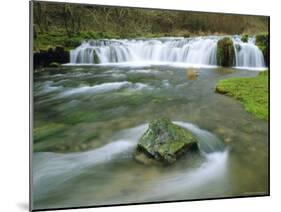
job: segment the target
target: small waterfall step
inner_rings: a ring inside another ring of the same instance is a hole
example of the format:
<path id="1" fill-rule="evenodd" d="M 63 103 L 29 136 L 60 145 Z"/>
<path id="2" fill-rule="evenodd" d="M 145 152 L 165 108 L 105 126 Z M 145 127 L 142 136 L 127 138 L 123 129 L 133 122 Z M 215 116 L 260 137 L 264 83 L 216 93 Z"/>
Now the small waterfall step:
<path id="1" fill-rule="evenodd" d="M 217 43 L 223 36 L 206 36 L 204 37 L 198 37 L 188 38 L 178 37 L 147 39 L 121 39 L 119 40 L 115 39 L 93 40 L 85 41 L 79 46 L 77 48 L 70 51 L 70 64 L 97 64 L 110 63 L 133 62 L 179 62 L 197 65 L 217 65 Z M 235 47 L 235 61 L 237 67 L 264 67 L 265 65 L 263 55 L 260 49 L 255 44 L 255 37 L 249 38 L 247 43 L 242 42 L 240 36 L 231 36 Z"/>

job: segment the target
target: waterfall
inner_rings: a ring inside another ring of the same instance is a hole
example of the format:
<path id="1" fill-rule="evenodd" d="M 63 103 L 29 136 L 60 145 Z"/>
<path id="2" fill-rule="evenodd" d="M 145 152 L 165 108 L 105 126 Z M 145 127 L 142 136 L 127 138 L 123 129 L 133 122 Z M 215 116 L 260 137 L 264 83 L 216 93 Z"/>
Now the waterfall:
<path id="1" fill-rule="evenodd" d="M 236 65 L 238 67 L 265 67 L 265 64 L 263 55 L 261 51 L 255 44 L 255 37 L 249 38 L 248 42 L 242 42 L 239 36 L 235 36 L 233 39 L 234 47 L 235 45 Z"/>
<path id="2" fill-rule="evenodd" d="M 207 37 L 203 38 L 197 37 L 199 38 L 163 38 L 155 39 L 121 40 L 110 40 L 90 41 L 84 42 L 78 47 L 70 52 L 70 63 L 84 63 L 88 64 L 97 63 L 113 63 L 122 62 L 145 61 L 150 61 L 154 62 L 158 61 L 171 62 L 183 62 L 193 64 L 216 65 L 216 49 L 217 37 Z"/>
<path id="3" fill-rule="evenodd" d="M 206 36 L 204 37 L 195 37 L 191 38 L 175 37 L 166 38 L 144 39 L 124 39 L 116 40 L 118 39 L 93 40 L 85 41 L 79 46 L 77 48 L 70 51 L 70 64 L 100 64 L 109 63 L 132 62 L 146 62 L 150 63 L 157 62 L 178 62 L 196 65 L 217 65 L 217 60 L 216 56 L 217 50 L 217 41 L 223 37 L 219 36 Z M 233 36 L 232 38 L 235 46 L 236 66 L 241 67 L 265 67 L 262 53 L 255 44 L 255 38 L 250 38 L 247 44 L 241 41 L 239 36 Z"/>

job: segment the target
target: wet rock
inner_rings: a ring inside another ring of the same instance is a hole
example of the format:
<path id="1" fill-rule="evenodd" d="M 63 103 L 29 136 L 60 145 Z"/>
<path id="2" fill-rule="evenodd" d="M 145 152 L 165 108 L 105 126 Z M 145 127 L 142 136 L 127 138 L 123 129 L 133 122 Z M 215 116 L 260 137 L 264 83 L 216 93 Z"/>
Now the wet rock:
<path id="1" fill-rule="evenodd" d="M 243 34 L 241 38 L 241 41 L 247 43 L 248 41 L 248 36 L 249 38 L 248 34 Z"/>
<path id="2" fill-rule="evenodd" d="M 95 64 L 99 64 L 100 62 L 100 60 L 97 54 L 96 50 L 94 50 L 93 53 L 94 62 Z"/>
<path id="3" fill-rule="evenodd" d="M 215 132 L 216 134 L 224 138 L 224 140 L 229 140 L 229 137 L 232 141 L 232 139 L 235 134 L 233 130 L 233 129 L 221 126 L 219 127 L 215 130 Z"/>
<path id="4" fill-rule="evenodd" d="M 136 161 L 141 163 L 145 165 L 156 165 L 160 163 L 158 162 L 152 158 L 147 156 L 146 154 L 140 151 L 137 151 L 134 156 L 134 157 Z"/>
<path id="5" fill-rule="evenodd" d="M 62 65 L 56 62 L 51 62 L 49 65 L 49 67 L 60 67 Z"/>
<path id="6" fill-rule="evenodd" d="M 176 160 L 187 152 L 197 150 L 198 148 L 197 141 L 195 137 L 191 133 L 185 129 L 179 126 L 172 123 L 169 119 L 165 118 L 160 118 L 150 122 L 148 130 L 146 131 L 140 139 L 137 148 L 134 158 L 138 161 L 145 164 L 151 164 L 156 161 L 165 164 L 173 164 Z"/>
<path id="7" fill-rule="evenodd" d="M 230 137 L 226 137 L 225 139 L 224 137 L 224 142 L 227 143 L 231 143 L 232 142 L 232 138 Z"/>
<path id="8" fill-rule="evenodd" d="M 262 51 L 266 65 L 268 65 L 269 61 L 269 36 L 266 32 L 265 34 L 260 34 L 256 35 L 256 42 L 255 42 L 259 49 Z"/>
<path id="9" fill-rule="evenodd" d="M 70 59 L 69 52 L 70 51 L 65 50 L 64 47 L 60 46 L 57 46 L 53 48 L 51 47 L 46 50 L 41 49 L 38 51 L 34 52 L 33 57 L 34 55 L 34 68 L 50 67 L 53 63 L 61 64 L 68 63 Z"/>
<path id="10" fill-rule="evenodd" d="M 235 65 L 235 52 L 233 42 L 231 38 L 230 37 L 227 37 L 220 39 L 217 44 L 217 61 L 218 65 L 226 67 L 230 67 Z"/>
<path id="11" fill-rule="evenodd" d="M 186 75 L 188 80 L 193 80 L 197 79 L 198 75 L 198 71 L 194 69 L 190 68 L 186 70 Z"/>

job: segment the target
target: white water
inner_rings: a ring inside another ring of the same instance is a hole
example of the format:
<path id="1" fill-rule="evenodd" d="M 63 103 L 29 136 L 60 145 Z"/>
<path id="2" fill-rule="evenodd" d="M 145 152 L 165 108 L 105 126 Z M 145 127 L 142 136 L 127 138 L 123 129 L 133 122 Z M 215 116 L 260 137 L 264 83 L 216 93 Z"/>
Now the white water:
<path id="1" fill-rule="evenodd" d="M 77 94 L 86 93 L 103 93 L 111 91 L 120 89 L 126 87 L 130 86 L 132 83 L 125 81 L 123 82 L 119 82 L 105 83 L 97 85 L 91 86 L 82 86 L 77 88 L 73 88 L 63 92 L 62 94 L 61 92 L 61 96 L 69 96 Z"/>
<path id="2" fill-rule="evenodd" d="M 113 141 L 112 142 L 101 147 L 90 151 L 79 153 L 72 153 L 64 154 L 48 152 L 43 152 L 35 153 L 33 157 L 33 174 L 33 184 L 35 191 L 36 195 L 36 199 L 44 198 L 44 196 L 50 192 L 56 190 L 59 185 L 62 185 L 73 178 L 79 175 L 88 168 L 100 164 L 104 163 L 109 162 L 117 157 L 120 158 L 122 153 L 124 157 L 128 157 L 128 152 L 134 149 L 138 140 L 146 129 L 148 125 L 144 124 L 130 129 L 119 132 L 116 136 L 117 140 Z"/>
<path id="3" fill-rule="evenodd" d="M 236 62 L 236 66 L 239 67 L 265 67 L 265 65 L 263 55 L 261 51 L 255 44 L 255 39 L 250 37 L 247 43 L 242 42 L 239 37 L 234 37 L 233 40 L 235 46 Z"/>
<path id="4" fill-rule="evenodd" d="M 205 37 L 183 38 L 169 38 L 126 40 L 96 40 L 84 41 L 80 46 L 75 49 L 70 51 L 70 65 L 81 64 L 110 64 L 114 63 L 123 64 L 130 62 L 134 64 L 145 64 L 180 63 L 187 64 L 191 66 L 216 66 L 217 62 L 216 53 L 218 40 L 222 38 L 218 36 L 209 36 Z M 255 44 L 255 38 L 250 38 L 248 43 L 244 43 L 241 41 L 239 36 L 233 36 L 232 38 L 235 45 L 236 61 L 236 67 L 261 68 L 265 66 L 263 56 L 261 51 Z"/>
<path id="5" fill-rule="evenodd" d="M 185 128 L 191 132 L 197 137 L 199 144 L 199 149 L 205 153 L 212 153 L 218 151 L 222 151 L 224 150 L 224 146 L 222 142 L 213 134 L 205 130 L 203 130 L 198 127 L 197 126 L 190 123 L 182 122 L 173 122 L 176 124 L 184 128 Z"/>
<path id="6" fill-rule="evenodd" d="M 104 83 L 92 86 L 84 85 L 79 86 L 81 87 L 73 88 L 69 88 L 59 93 L 58 97 L 60 98 L 63 97 L 67 97 L 75 95 L 88 94 L 100 94 L 109 92 L 122 89 L 128 89 L 137 90 L 152 89 L 152 87 L 146 84 L 140 83 L 132 83 L 127 81 L 123 81 L 121 82 L 116 82 Z M 62 86 L 54 87 L 56 86 L 48 86 L 47 88 L 43 87 L 43 89 L 40 93 L 46 93 L 61 90 Z"/>
<path id="7" fill-rule="evenodd" d="M 33 176 L 33 184 L 36 195 L 36 199 L 44 198 L 49 193 L 54 191 L 74 178 L 85 172 L 93 166 L 105 163 L 109 163 L 114 160 L 125 158 L 132 158 L 133 151 L 136 147 L 138 141 L 142 134 L 147 130 L 149 124 L 145 124 L 126 130 L 120 131 L 112 137 L 112 142 L 93 150 L 84 152 L 63 154 L 47 152 L 34 153 Z M 203 183 L 206 174 L 216 176 L 217 170 L 226 160 L 226 151 L 220 151 L 222 150 L 217 143 L 221 142 L 220 140 L 210 133 L 192 124 L 183 122 L 174 122 L 174 123 L 186 128 L 192 132 L 198 138 L 200 150 L 205 158 L 205 162 L 195 171 L 184 171 L 174 176 L 172 175 L 163 176 L 163 178 L 160 182 L 170 181 L 170 186 L 175 188 L 166 189 L 170 192 L 174 192 L 174 189 L 180 190 L 181 186 L 176 186 L 175 184 L 179 185 L 178 182 L 182 182 L 187 178 L 191 179 L 185 185 L 188 187 L 192 186 L 192 182 L 197 182 L 197 184 Z M 155 183 L 154 192 L 158 193 L 158 187 L 159 181 Z M 215 140 L 217 142 L 209 142 Z M 207 145 L 203 143 L 210 143 Z"/>
<path id="8" fill-rule="evenodd" d="M 226 150 L 222 152 L 217 152 L 205 155 L 205 161 L 198 167 L 194 169 L 190 170 L 185 170 L 179 173 L 175 174 L 171 174 L 165 175 L 159 179 L 152 183 L 154 184 L 153 188 L 147 189 L 150 192 L 145 193 L 145 196 L 148 200 L 157 196 L 157 198 L 168 198 L 176 200 L 178 197 L 170 198 L 174 195 L 178 195 L 181 192 L 186 190 L 193 191 L 193 195 L 196 195 L 196 192 L 206 186 L 211 183 L 215 183 L 219 180 L 222 184 L 227 171 L 228 151 Z"/>

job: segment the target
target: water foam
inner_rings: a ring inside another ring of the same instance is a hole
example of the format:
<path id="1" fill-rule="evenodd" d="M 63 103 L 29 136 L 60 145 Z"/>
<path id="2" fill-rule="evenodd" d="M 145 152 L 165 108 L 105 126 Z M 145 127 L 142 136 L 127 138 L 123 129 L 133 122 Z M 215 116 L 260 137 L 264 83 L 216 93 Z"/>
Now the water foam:
<path id="1" fill-rule="evenodd" d="M 194 134 L 197 138 L 199 143 L 199 147 L 201 151 L 202 151 L 205 153 L 211 153 L 224 150 L 224 145 L 222 141 L 215 135 L 205 130 L 201 129 L 197 126 L 193 124 L 185 122 L 173 122 L 176 124 L 184 128 L 185 128 Z"/>
<path id="2" fill-rule="evenodd" d="M 229 152 L 226 150 L 222 152 L 216 152 L 205 155 L 205 161 L 198 167 L 185 170 L 176 174 L 167 174 L 154 181 L 148 183 L 149 187 L 145 186 L 143 188 L 144 191 L 143 196 L 144 200 L 158 199 L 169 198 L 169 200 L 177 199 L 178 198 L 174 195 L 178 195 L 182 192 L 184 192 L 185 198 L 189 198 L 185 191 L 190 191 L 190 197 L 196 195 L 195 192 L 197 192 L 198 197 L 203 198 L 201 193 L 205 186 L 209 185 L 211 183 L 219 181 L 222 183 L 224 179 L 225 173 L 227 170 L 227 164 Z"/>
<path id="3" fill-rule="evenodd" d="M 55 192 L 58 188 L 62 188 L 63 185 L 69 185 L 70 180 L 87 171 L 89 168 L 116 160 L 132 158 L 132 153 L 136 146 L 139 139 L 148 128 L 148 124 L 144 124 L 136 127 L 124 130 L 118 132 L 112 137 L 113 141 L 99 148 L 90 151 L 75 153 L 69 153 L 63 154 L 48 152 L 42 152 L 34 153 L 33 160 L 33 186 L 35 194 L 35 199 L 39 200 L 46 197 L 51 192 Z M 204 161 L 200 166 L 181 171 L 176 174 L 166 173 L 156 180 L 145 181 L 142 185 L 143 190 L 141 199 L 161 198 L 170 197 L 171 194 L 176 194 L 184 189 L 190 189 L 195 188 L 209 182 L 214 179 L 218 179 L 224 171 L 228 155 L 228 150 L 203 154 Z M 176 124 L 188 129 L 198 137 L 199 142 L 204 142 L 205 136 L 211 138 L 212 141 L 214 135 L 203 130 L 192 124 L 184 122 L 173 122 Z"/>
<path id="4" fill-rule="evenodd" d="M 127 87 L 131 85 L 132 85 L 132 83 L 127 81 L 122 81 L 124 82 L 110 82 L 96 85 L 92 86 L 82 86 L 77 88 L 73 88 L 65 91 L 60 94 L 61 97 L 65 97 L 69 96 L 83 93 L 87 93 L 98 94 L 112 91 Z"/>
<path id="5" fill-rule="evenodd" d="M 46 194 L 53 191 L 57 189 L 57 186 L 61 185 L 82 173 L 86 169 L 93 166 L 109 162 L 113 160 L 118 156 L 119 159 L 123 157 L 127 158 L 130 151 L 134 149 L 138 140 L 148 127 L 147 123 L 136 127 L 120 131 L 114 135 L 112 139 L 117 139 L 99 148 L 90 151 L 75 153 L 65 153 L 65 154 L 49 152 L 42 152 L 34 153 L 33 158 L 33 185 L 36 195 L 37 199 L 43 198 Z"/>
<path id="6" fill-rule="evenodd" d="M 183 38 L 167 38 L 128 40 L 129 39 L 119 40 L 93 40 L 85 41 L 79 46 L 77 48 L 70 51 L 70 63 L 67 65 L 90 65 L 97 64 L 109 66 L 114 64 L 114 65 L 134 67 L 145 67 L 153 65 L 169 65 L 178 64 L 175 66 L 190 67 L 209 67 L 217 66 L 217 41 L 223 37 L 221 36 L 207 36 L 203 37 Z M 262 52 L 255 44 L 255 38 L 250 38 L 248 43 L 242 42 L 239 36 L 233 36 L 232 38 L 235 45 L 236 66 L 241 67 L 265 67 Z"/>

